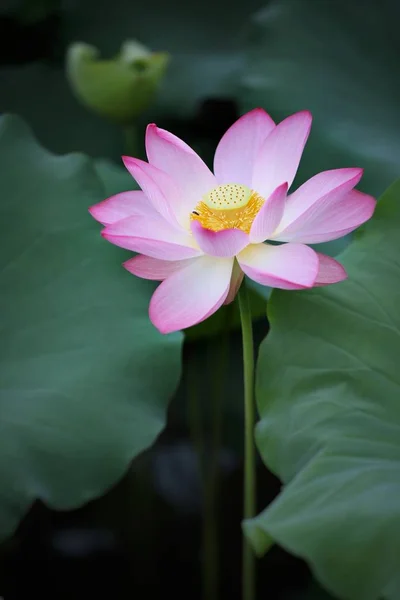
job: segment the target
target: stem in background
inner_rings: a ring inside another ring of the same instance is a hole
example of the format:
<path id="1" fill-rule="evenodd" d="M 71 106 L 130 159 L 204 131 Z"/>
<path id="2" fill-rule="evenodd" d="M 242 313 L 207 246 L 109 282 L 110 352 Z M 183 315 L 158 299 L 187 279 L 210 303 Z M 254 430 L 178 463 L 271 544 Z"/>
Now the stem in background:
<path id="1" fill-rule="evenodd" d="M 218 520 L 219 507 L 218 503 L 220 480 L 219 464 L 222 435 L 224 389 L 229 358 L 229 333 L 233 312 L 233 304 L 224 307 L 225 313 L 220 340 L 213 339 L 210 354 L 211 362 L 209 371 L 212 375 L 211 438 L 210 458 L 207 466 L 204 487 L 203 551 L 203 600 L 217 600 L 219 596 L 219 553 Z"/>
<path id="2" fill-rule="evenodd" d="M 202 543 L 202 562 L 203 574 L 202 572 L 203 585 L 202 596 L 204 600 L 217 600 L 219 595 L 219 563 L 218 536 L 218 522 L 216 502 L 216 475 L 212 464 L 209 465 L 206 473 L 204 489 L 204 507 L 203 520 Z M 215 460 L 215 456 L 211 456 L 211 463 Z"/>
<path id="3" fill-rule="evenodd" d="M 204 485 L 205 469 L 205 454 L 204 441 L 203 420 L 200 407 L 198 383 L 197 379 L 198 375 L 195 360 L 195 349 L 193 349 L 193 355 L 188 356 L 187 365 L 186 390 L 188 406 L 188 421 L 190 436 L 197 455 L 199 474 L 202 486 Z"/>
<path id="4" fill-rule="evenodd" d="M 205 600 L 218 600 L 218 560 L 217 537 L 217 525 L 214 500 L 215 488 L 215 482 L 213 465 L 215 448 L 211 447 L 211 459 L 206 449 L 205 433 L 203 423 L 203 416 L 200 403 L 198 384 L 197 378 L 198 374 L 194 357 L 190 356 L 188 360 L 187 382 L 188 418 L 190 434 L 196 452 L 200 479 L 202 488 L 203 506 L 202 531 L 202 558 L 201 562 L 202 584 L 202 595 Z M 213 428 L 217 427 L 214 410 L 212 416 Z"/>
<path id="5" fill-rule="evenodd" d="M 256 512 L 256 472 L 254 434 L 255 416 L 254 391 L 254 351 L 251 312 L 249 298 L 244 279 L 238 294 L 241 321 L 243 353 L 244 377 L 244 490 L 244 519 L 249 519 L 255 516 Z M 242 569 L 242 600 L 255 600 L 256 587 L 255 576 L 255 559 L 253 551 L 245 536 L 243 542 Z"/>
<path id="6" fill-rule="evenodd" d="M 135 124 L 128 124 L 130 125 L 125 125 L 123 129 L 125 141 L 125 152 L 128 156 L 137 157 L 138 155 L 138 145 L 137 130 Z"/>

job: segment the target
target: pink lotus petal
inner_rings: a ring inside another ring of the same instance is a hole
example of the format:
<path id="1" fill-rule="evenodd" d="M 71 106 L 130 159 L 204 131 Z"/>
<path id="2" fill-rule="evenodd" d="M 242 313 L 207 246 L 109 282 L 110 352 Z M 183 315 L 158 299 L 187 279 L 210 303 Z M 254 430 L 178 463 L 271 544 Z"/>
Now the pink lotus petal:
<path id="1" fill-rule="evenodd" d="M 217 259 L 207 256 L 203 256 L 193 261 L 182 269 L 171 275 L 161 283 L 151 298 L 149 313 L 152 323 L 163 333 L 168 333 L 186 328 L 201 322 L 216 311 L 223 303 L 228 295 L 233 263 L 233 259 Z"/>
<path id="2" fill-rule="evenodd" d="M 277 246 L 266 244 L 250 245 L 238 255 L 237 259 L 244 273 L 253 280 L 263 285 L 290 290 L 313 287 L 319 268 L 319 262 L 316 252 L 304 244 L 285 244 Z"/>
<path id="3" fill-rule="evenodd" d="M 239 118 L 227 131 L 221 139 L 216 150 L 214 160 L 214 169 L 215 175 L 219 184 L 237 183 L 251 187 L 252 181 L 254 162 L 257 155 L 263 143 L 269 134 L 275 128 L 275 123 L 264 110 L 260 108 L 256 108 Z"/>
<path id="4" fill-rule="evenodd" d="M 288 187 L 288 183 L 282 183 L 271 195 L 265 202 L 253 221 L 249 235 L 251 243 L 259 243 L 265 241 L 275 230 L 278 226 L 282 218 L 285 207 L 286 195 Z"/>
<path id="5" fill-rule="evenodd" d="M 144 193 L 140 191 L 127 191 L 115 195 L 89 208 L 89 211 L 92 217 L 104 225 L 108 225 L 116 222 L 129 216 L 138 215 L 153 217 L 158 214 Z"/>
<path id="6" fill-rule="evenodd" d="M 244 277 L 244 273 L 238 263 L 236 259 L 233 266 L 230 284 L 229 292 L 224 302 L 225 305 L 229 304 L 233 302 L 238 292 Z"/>
<path id="7" fill-rule="evenodd" d="M 165 141 L 170 143 L 187 152 L 192 155 L 197 156 L 196 152 L 185 142 L 175 135 L 165 129 L 159 128 L 153 123 L 148 125 L 146 132 L 146 150 L 149 162 L 151 162 L 150 157 L 148 152 L 152 153 L 154 150 L 154 140 L 152 140 L 153 136 L 157 136 L 161 138 Z M 158 145 L 156 140 L 155 145 Z M 153 148 L 151 147 L 153 142 Z"/>
<path id="8" fill-rule="evenodd" d="M 146 150 L 150 164 L 168 174 L 178 186 L 181 192 L 179 205 L 174 208 L 181 222 L 184 217 L 188 219 L 191 211 L 204 195 L 217 186 L 215 177 L 199 156 L 183 142 L 168 132 L 152 124 L 147 127 L 146 136 Z"/>
<path id="9" fill-rule="evenodd" d="M 124 156 L 123 161 L 127 169 L 137 182 L 156 210 L 161 215 L 170 223 L 178 226 L 175 211 L 181 199 L 179 190 L 171 178 L 167 174 L 144 161 L 135 158 Z"/>
<path id="10" fill-rule="evenodd" d="M 319 286 L 323 286 L 340 282 L 347 278 L 347 274 L 343 266 L 337 261 L 331 257 L 325 255 L 317 252 L 319 263 L 319 268 L 316 280 L 314 284 L 315 287 Z"/>
<path id="11" fill-rule="evenodd" d="M 145 279 L 161 281 L 196 259 L 172 260 L 162 260 L 142 255 L 138 255 L 126 261 L 123 265 L 129 272 L 137 276 Z"/>
<path id="12" fill-rule="evenodd" d="M 110 242 L 120 247 L 153 257 L 165 260 L 179 260 L 204 254 L 199 248 L 195 247 L 194 241 L 192 237 L 188 232 L 183 230 L 179 231 L 161 217 L 150 219 L 146 217 L 137 216 L 139 217 L 129 217 L 125 219 L 106 227 L 102 232 L 102 236 Z"/>
<path id="13" fill-rule="evenodd" d="M 294 223 L 289 227 L 281 232 L 276 232 L 276 238 L 283 241 L 293 241 L 314 244 L 333 240 L 341 237 L 349 233 L 371 218 L 376 206 L 376 201 L 373 197 L 356 190 L 352 190 L 344 195 L 329 202 L 321 203 L 319 210 L 314 212 L 313 218 L 310 217 L 304 224 L 299 220 Z"/>
<path id="14" fill-rule="evenodd" d="M 308 224 L 314 220 L 315 216 L 332 206 L 357 185 L 362 175 L 362 169 L 354 168 L 349 168 L 345 169 L 337 169 L 320 173 L 306 182 L 297 190 L 287 198 L 284 214 L 276 234 L 277 235 L 284 231 L 287 234 L 299 231 L 304 228 L 308 229 Z"/>
<path id="15" fill-rule="evenodd" d="M 215 232 L 205 228 L 197 221 L 193 220 L 191 224 L 192 233 L 197 243 L 205 254 L 218 257 L 233 257 L 249 244 L 249 238 L 246 233 L 238 229 L 228 229 Z"/>
<path id="16" fill-rule="evenodd" d="M 303 150 L 310 132 L 312 117 L 308 111 L 301 111 L 287 118 L 274 128 L 261 147 L 255 160 L 253 179 L 251 187 L 264 197 L 269 197 L 274 190 L 284 182 L 288 182 L 289 188 L 292 183 L 296 174 Z"/>

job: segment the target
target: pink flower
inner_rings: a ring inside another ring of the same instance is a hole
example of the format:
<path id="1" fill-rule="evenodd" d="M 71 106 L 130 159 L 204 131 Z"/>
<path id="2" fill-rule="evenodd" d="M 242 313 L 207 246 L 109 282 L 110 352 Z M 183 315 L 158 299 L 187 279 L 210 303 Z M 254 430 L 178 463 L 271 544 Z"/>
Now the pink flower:
<path id="1" fill-rule="evenodd" d="M 290 290 L 302 289 L 339 282 L 346 278 L 346 271 L 335 259 L 316 252 L 307 245 L 334 240 L 352 231 L 371 217 L 375 207 L 375 199 L 354 189 L 362 175 L 362 168 L 349 168 L 326 171 L 313 177 L 288 196 L 311 127 L 312 115 L 305 111 L 294 114 L 276 125 L 263 109 L 256 109 L 241 117 L 223 136 L 216 150 L 214 161 L 214 174 L 188 145 L 172 134 L 151 124 L 147 127 L 146 144 L 148 163 L 131 157 L 122 158 L 126 167 L 143 190 L 120 193 L 90 208 L 93 217 L 106 226 L 101 235 L 113 244 L 140 253 L 124 264 L 127 270 L 139 277 L 162 281 L 152 296 L 149 311 L 151 321 L 163 333 L 184 329 L 206 319 L 222 305 L 233 301 L 244 275 L 263 285 Z M 286 242 L 282 244 L 271 244 L 266 241 Z"/>

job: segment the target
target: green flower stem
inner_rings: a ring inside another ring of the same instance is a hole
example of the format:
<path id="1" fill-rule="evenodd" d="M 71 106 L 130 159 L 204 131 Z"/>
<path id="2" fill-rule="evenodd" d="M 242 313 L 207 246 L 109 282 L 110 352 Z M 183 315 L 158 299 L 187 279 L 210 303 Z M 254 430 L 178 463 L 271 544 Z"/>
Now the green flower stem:
<path id="1" fill-rule="evenodd" d="M 256 510 L 256 490 L 254 434 L 255 416 L 254 393 L 254 351 L 251 312 L 248 293 L 244 280 L 238 293 L 241 322 L 243 351 L 244 379 L 244 494 L 244 519 L 249 519 L 255 516 Z M 242 569 L 242 600 L 255 600 L 255 558 L 249 542 L 244 537 L 243 542 Z"/>
<path id="2" fill-rule="evenodd" d="M 218 545 L 217 519 L 215 501 L 215 481 L 211 480 L 213 473 L 208 473 L 205 484 L 204 501 L 204 510 L 203 523 L 202 542 L 203 590 L 202 597 L 206 600 L 217 600 L 219 584 Z"/>
<path id="3" fill-rule="evenodd" d="M 137 130 L 135 125 L 131 124 L 129 125 L 125 125 L 123 129 L 124 133 L 125 143 L 125 151 L 126 155 L 134 157 L 139 157 L 138 150 L 138 145 Z"/>

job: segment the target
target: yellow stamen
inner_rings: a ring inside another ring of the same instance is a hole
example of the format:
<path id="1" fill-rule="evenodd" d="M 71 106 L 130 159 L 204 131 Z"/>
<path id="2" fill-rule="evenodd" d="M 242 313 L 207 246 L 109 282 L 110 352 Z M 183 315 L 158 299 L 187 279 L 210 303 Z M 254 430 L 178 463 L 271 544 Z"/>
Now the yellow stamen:
<path id="1" fill-rule="evenodd" d="M 217 232 L 226 229 L 236 228 L 248 233 L 255 218 L 265 201 L 259 194 L 245 186 L 236 184 L 227 184 L 216 187 L 200 201 L 190 215 L 191 220 L 198 220 L 204 228 Z"/>

